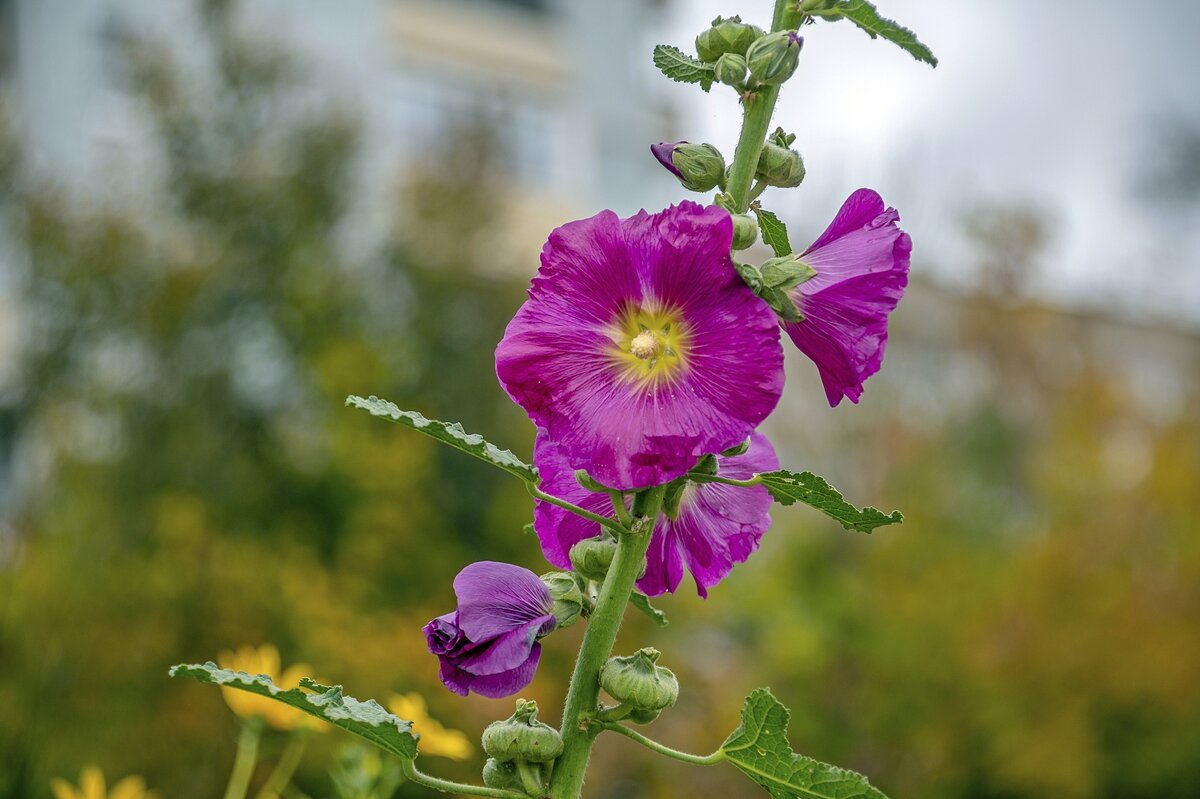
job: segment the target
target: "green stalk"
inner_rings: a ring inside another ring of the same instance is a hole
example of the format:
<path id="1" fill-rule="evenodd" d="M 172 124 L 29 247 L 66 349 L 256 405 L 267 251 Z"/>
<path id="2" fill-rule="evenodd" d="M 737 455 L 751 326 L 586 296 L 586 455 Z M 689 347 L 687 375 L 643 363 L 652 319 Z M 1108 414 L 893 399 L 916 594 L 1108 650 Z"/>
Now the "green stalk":
<path id="1" fill-rule="evenodd" d="M 732 197 L 737 213 L 746 213 L 752 200 L 751 188 L 760 155 L 767 136 L 780 88 L 776 86 L 762 86 L 743 101 L 744 107 L 743 123 L 726 187 L 727 191 Z M 796 29 L 804 19 L 804 14 L 796 9 L 797 0 L 776 0 L 771 31 Z"/>
<path id="2" fill-rule="evenodd" d="M 651 750 L 668 757 L 687 763 L 697 765 L 713 765 L 726 759 L 723 749 L 706 756 L 700 756 L 680 751 L 667 746 L 651 739 L 629 728 L 617 723 L 598 722 L 603 729 L 623 735 Z"/>
<path id="3" fill-rule="evenodd" d="M 275 768 L 256 796 L 256 799 L 277 799 L 289 785 L 290 781 L 302 759 L 307 745 L 310 732 L 307 727 L 301 727 L 291 733 L 289 741 L 280 758 Z"/>
<path id="4" fill-rule="evenodd" d="M 589 725 L 589 720 L 597 709 L 599 698 L 599 673 L 611 654 L 623 616 L 636 581 L 644 566 L 647 549 L 661 507 L 665 485 L 639 492 L 633 506 L 634 526 L 618 536 L 618 549 L 602 587 L 595 609 L 590 617 L 568 691 L 561 728 L 564 750 L 556 762 L 548 794 L 551 799 L 579 799 L 592 745 L 601 727 Z"/>
<path id="5" fill-rule="evenodd" d="M 245 799 L 250 782 L 257 763 L 257 753 L 264 722 L 262 716 L 252 716 L 242 720 L 235 760 L 228 784 L 223 799 Z"/>

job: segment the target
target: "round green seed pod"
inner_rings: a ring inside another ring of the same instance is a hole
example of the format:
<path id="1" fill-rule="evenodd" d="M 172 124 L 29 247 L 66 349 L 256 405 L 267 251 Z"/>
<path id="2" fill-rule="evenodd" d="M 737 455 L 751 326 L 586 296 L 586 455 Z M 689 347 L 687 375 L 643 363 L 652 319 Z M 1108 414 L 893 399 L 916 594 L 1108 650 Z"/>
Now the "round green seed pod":
<path id="1" fill-rule="evenodd" d="M 519 760 L 534 763 L 544 763 L 554 760 L 562 753 L 563 743 L 557 730 L 536 720 L 537 705 L 534 701 L 517 700 L 516 711 L 510 718 L 490 724 L 482 734 L 482 746 L 489 757 L 503 763 Z"/>
<path id="2" fill-rule="evenodd" d="M 744 56 L 752 42 L 764 35 L 764 31 L 756 26 L 742 22 L 739 15 L 725 19 L 719 17 L 713 21 L 712 26 L 698 35 L 695 42 L 698 56 L 703 62 L 714 63 L 722 54 L 731 53 Z"/>
<path id="3" fill-rule="evenodd" d="M 514 763 L 498 761 L 492 757 L 486 761 L 482 774 L 482 778 L 485 785 L 494 789 L 522 790 L 522 785 Z"/>
<path id="4" fill-rule="evenodd" d="M 601 670 L 600 679 L 602 688 L 618 701 L 636 710 L 651 711 L 660 711 L 674 704 L 678 696 L 679 688 L 676 676 L 668 669 L 655 665 L 660 655 L 658 650 L 644 647 L 632 656 L 611 658 Z"/>
<path id="5" fill-rule="evenodd" d="M 617 550 L 617 542 L 609 537 L 587 539 L 577 542 L 570 550 L 570 558 L 575 571 L 589 580 L 603 581 L 610 567 Z"/>
<path id="6" fill-rule="evenodd" d="M 732 250 L 739 250 L 746 249 L 754 244 L 758 235 L 758 226 L 754 217 L 744 214 L 735 214 L 733 218 L 733 231 Z"/>

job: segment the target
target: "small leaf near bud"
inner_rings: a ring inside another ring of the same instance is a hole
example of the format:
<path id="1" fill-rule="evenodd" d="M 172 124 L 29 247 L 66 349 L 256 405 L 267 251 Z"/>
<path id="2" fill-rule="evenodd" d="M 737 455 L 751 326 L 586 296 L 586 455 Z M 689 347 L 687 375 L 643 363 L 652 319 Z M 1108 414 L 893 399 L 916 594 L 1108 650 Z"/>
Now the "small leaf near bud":
<path id="1" fill-rule="evenodd" d="M 518 699 L 515 714 L 505 720 L 494 722 L 487 727 L 482 736 L 482 745 L 486 753 L 500 763 L 523 761 L 531 763 L 542 763 L 552 761 L 562 753 L 563 743 L 557 730 L 536 720 L 537 703 Z"/>
<path id="2" fill-rule="evenodd" d="M 717 60 L 714 67 L 716 80 L 721 83 L 736 88 L 740 88 L 744 85 L 748 69 L 745 57 L 736 53 L 724 53 Z"/>
<path id="3" fill-rule="evenodd" d="M 551 572 L 540 576 L 541 581 L 545 584 L 553 600 L 552 612 L 555 617 L 556 626 L 561 629 L 568 627 L 577 622 L 582 615 L 584 604 L 582 591 L 574 576 L 566 572 Z"/>
<path id="4" fill-rule="evenodd" d="M 600 680 L 602 688 L 618 701 L 632 708 L 647 711 L 660 711 L 674 704 L 678 697 L 679 688 L 677 679 L 671 670 L 656 665 L 660 653 L 654 648 L 644 648 L 631 656 L 610 658 L 601 671 Z"/>
<path id="5" fill-rule="evenodd" d="M 735 270 L 742 279 L 753 292 L 760 295 L 762 288 L 762 277 L 757 267 L 750 264 L 735 264 Z"/>
<path id="6" fill-rule="evenodd" d="M 758 162 L 756 176 L 769 186 L 788 188 L 797 186 L 803 182 L 806 173 L 803 160 L 799 153 L 773 141 L 769 141 L 764 144 Z"/>
<path id="7" fill-rule="evenodd" d="M 757 239 L 758 233 L 757 223 L 752 216 L 744 214 L 735 214 L 733 218 L 734 228 L 732 244 L 732 250 L 743 250 L 753 245 Z"/>
<path id="8" fill-rule="evenodd" d="M 571 549 L 569 555 L 572 565 L 577 573 L 588 580 L 603 581 L 610 567 L 617 550 L 617 542 L 609 537 L 587 539 L 577 542 Z"/>
<path id="9" fill-rule="evenodd" d="M 746 53 L 747 64 L 752 77 L 760 83 L 771 85 L 779 85 L 786 81 L 795 72 L 803 39 L 792 31 L 778 31 L 764 36 L 754 41 Z"/>
<path id="10" fill-rule="evenodd" d="M 764 34 L 763 30 L 753 25 L 742 22 L 738 15 L 725 20 L 719 17 L 714 20 L 712 26 L 697 36 L 696 41 L 697 53 L 702 61 L 711 63 L 717 61 L 723 54 L 730 53 L 744 55 L 751 44 Z"/>
<path id="11" fill-rule="evenodd" d="M 787 291 L 815 277 L 817 273 L 813 267 L 801 261 L 795 256 L 788 256 L 771 258 L 760 267 L 760 271 L 764 288 Z"/>
<path id="12" fill-rule="evenodd" d="M 749 448 L 750 444 L 750 440 L 748 437 L 745 441 L 735 446 L 720 453 L 723 458 L 735 457 L 744 454 Z"/>

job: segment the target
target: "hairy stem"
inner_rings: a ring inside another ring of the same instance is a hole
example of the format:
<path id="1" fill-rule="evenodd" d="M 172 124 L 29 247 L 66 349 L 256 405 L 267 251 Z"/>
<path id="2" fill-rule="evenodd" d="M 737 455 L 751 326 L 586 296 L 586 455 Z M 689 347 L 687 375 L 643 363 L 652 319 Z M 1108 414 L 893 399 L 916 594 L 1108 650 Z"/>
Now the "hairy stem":
<path id="1" fill-rule="evenodd" d="M 650 539 L 661 508 L 665 485 L 639 492 L 634 501 L 633 510 L 634 524 L 618 537 L 618 549 L 602 587 L 595 609 L 590 618 L 568 691 L 561 728 L 564 750 L 556 762 L 548 794 L 551 799 L 579 799 L 592 744 L 600 728 L 590 726 L 589 721 L 597 709 L 599 694 L 599 673 L 610 655 L 634 585 L 643 568 Z"/>
<path id="2" fill-rule="evenodd" d="M 496 799 L 530 799 L 526 794 L 514 791 L 477 786 L 450 781 L 428 775 L 417 769 L 413 760 L 405 758 L 400 760 L 402 772 L 407 779 L 430 789 L 442 792 L 471 796 L 492 797 Z"/>
<path id="3" fill-rule="evenodd" d="M 720 762 L 725 759 L 724 751 L 720 750 L 706 756 L 699 756 L 677 750 L 655 741 L 631 729 L 620 724 L 598 721 L 597 723 L 605 730 L 615 732 L 629 738 L 645 747 L 665 756 L 687 763 L 697 765 L 712 765 Z"/>
<path id="4" fill-rule="evenodd" d="M 259 716 L 252 716 L 242 720 L 234 764 L 223 799 L 244 799 L 257 762 L 257 753 L 264 720 Z"/>
<path id="5" fill-rule="evenodd" d="M 732 196 L 736 213 L 746 213 L 753 198 L 751 188 L 758 161 L 767 135 L 779 92 L 780 86 L 761 86 L 743 100 L 744 110 L 742 130 L 737 144 L 726 190 Z M 771 31 L 788 30 L 798 27 L 804 16 L 797 8 L 796 0 L 776 0 Z"/>

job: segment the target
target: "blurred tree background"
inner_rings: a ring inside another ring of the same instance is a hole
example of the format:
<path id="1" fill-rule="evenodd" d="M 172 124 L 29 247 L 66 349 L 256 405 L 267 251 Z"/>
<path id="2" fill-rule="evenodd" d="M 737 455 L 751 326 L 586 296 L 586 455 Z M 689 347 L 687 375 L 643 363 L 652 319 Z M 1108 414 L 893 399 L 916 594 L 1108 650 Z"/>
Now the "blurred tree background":
<path id="1" fill-rule="evenodd" d="M 22 348 L 15 378 L 0 392 L 0 498 L 0 799 L 49 795 L 49 780 L 97 762 L 113 777 L 138 772 L 169 798 L 220 796 L 232 760 L 237 724 L 214 689 L 167 680 L 170 663 L 211 659 L 220 650 L 265 641 L 361 698 L 417 689 L 439 719 L 473 734 L 510 705 L 441 690 L 419 626 L 452 605 L 451 577 L 473 559 L 509 560 L 544 571 L 536 543 L 520 534 L 531 505 L 521 486 L 467 459 L 341 405 L 347 393 L 379 394 L 528 453 L 533 430 L 495 383 L 491 355 L 535 265 L 491 263 L 490 244 L 504 226 L 505 167 L 491 158 L 486 124 L 463 132 L 397 187 L 393 241 L 384 250 L 350 258 L 341 246 L 360 142 L 355 118 L 297 104 L 304 76 L 293 58 L 240 36 L 224 3 L 204 5 L 212 85 L 198 92 L 163 44 L 116 27 L 110 37 L 115 62 L 153 124 L 164 176 L 156 208 L 82 207 L 56 188 L 22 179 L 22 153 L 4 145 L 4 218 L 14 250 Z M 789 363 L 790 397 L 770 430 L 793 464 L 829 474 L 853 499 L 905 510 L 907 524 L 869 537 L 850 535 L 803 511 L 781 512 L 760 553 L 703 602 L 685 593 L 660 603 L 673 618 L 665 632 L 632 617 L 621 639 L 628 650 L 653 640 L 684 685 L 680 704 L 653 727 L 655 738 L 707 753 L 737 724 L 738 696 L 768 683 L 794 711 L 791 736 L 797 750 L 866 772 L 890 795 L 958 799 L 1181 799 L 1200 796 L 1200 392 L 1200 339 L 1194 331 L 1158 329 L 1063 312 L 1013 294 L 1048 244 L 1038 213 L 1015 206 L 984 209 L 964 223 L 980 262 L 978 287 L 958 293 L 919 284 L 897 315 L 890 361 L 861 408 L 840 408 L 833 427 L 806 364 Z M 617 738 L 598 746 L 592 797 L 744 796 L 752 790 L 733 771 L 667 764 Z M 579 629 L 548 638 L 542 669 L 529 692 L 554 720 Z M 296 780 L 308 795 L 325 798 L 339 733 L 319 737 Z M 1138 371 L 1144 357 L 1166 363 L 1171 381 Z M 473 779 L 480 763 L 445 764 L 446 774 Z M 263 757 L 276 757 L 282 741 L 267 737 Z"/>

